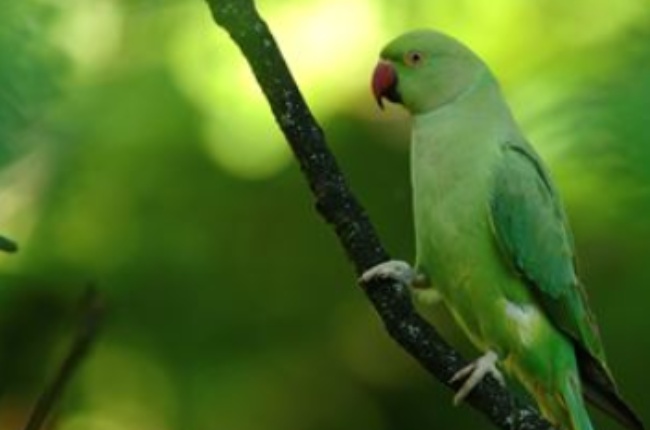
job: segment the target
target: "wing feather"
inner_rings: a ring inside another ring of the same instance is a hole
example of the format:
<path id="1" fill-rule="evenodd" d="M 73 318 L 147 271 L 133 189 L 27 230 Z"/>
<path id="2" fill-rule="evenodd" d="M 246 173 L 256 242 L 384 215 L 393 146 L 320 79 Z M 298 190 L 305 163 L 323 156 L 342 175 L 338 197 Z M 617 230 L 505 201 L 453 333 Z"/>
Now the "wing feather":
<path id="1" fill-rule="evenodd" d="M 589 308 L 585 291 L 577 276 L 574 243 L 559 195 L 541 161 L 531 147 L 524 141 L 504 145 L 501 162 L 495 173 L 495 185 L 490 204 L 490 214 L 496 240 L 500 247 L 506 263 L 527 283 L 550 320 L 574 342 L 585 395 L 587 399 L 628 427 L 634 429 L 642 429 L 643 425 L 635 414 L 620 397 L 607 365 L 595 318 Z"/>
<path id="2" fill-rule="evenodd" d="M 528 145 L 505 144 L 503 148 L 501 162 L 495 176 L 495 186 L 490 205 L 491 219 L 497 241 L 511 267 L 525 279 L 553 323 L 598 359 L 604 362 L 603 352 L 594 316 L 589 310 L 585 292 L 577 277 L 573 239 L 557 192 L 548 174 L 539 159 Z"/>

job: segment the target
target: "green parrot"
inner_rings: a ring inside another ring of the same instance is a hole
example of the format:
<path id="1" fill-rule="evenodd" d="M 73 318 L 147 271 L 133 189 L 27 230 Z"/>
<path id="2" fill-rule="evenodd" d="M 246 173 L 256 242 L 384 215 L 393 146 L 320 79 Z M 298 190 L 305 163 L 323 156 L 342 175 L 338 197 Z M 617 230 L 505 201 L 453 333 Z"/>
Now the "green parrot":
<path id="1" fill-rule="evenodd" d="M 460 42 L 436 31 L 418 30 L 399 37 L 384 48 L 372 79 L 372 88 L 380 107 L 384 98 L 403 105 L 413 116 L 411 159 L 417 259 L 414 269 L 403 261 L 388 261 L 364 272 L 361 283 L 376 277 L 388 277 L 411 286 L 416 298 L 430 303 L 432 297 L 441 299 L 472 342 L 484 355 L 457 373 L 451 381 L 465 381 L 454 398 L 458 404 L 488 372 L 503 383 L 502 372 L 520 382 L 535 400 L 543 416 L 560 430 L 593 430 L 585 405 L 586 399 L 631 429 L 644 429 L 641 421 L 620 397 L 607 364 L 596 321 L 588 306 L 586 294 L 576 272 L 575 249 L 565 213 L 557 191 L 544 164 L 523 135 L 501 93 L 497 81 L 484 62 Z"/>

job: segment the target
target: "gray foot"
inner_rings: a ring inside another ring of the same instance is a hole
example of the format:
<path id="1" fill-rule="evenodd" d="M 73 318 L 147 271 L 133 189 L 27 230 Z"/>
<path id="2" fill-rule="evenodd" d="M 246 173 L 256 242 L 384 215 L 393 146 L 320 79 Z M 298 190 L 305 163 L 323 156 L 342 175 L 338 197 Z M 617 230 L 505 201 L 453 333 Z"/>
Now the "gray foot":
<path id="1" fill-rule="evenodd" d="M 497 369 L 496 364 L 498 357 L 496 353 L 491 350 L 476 360 L 460 370 L 451 378 L 450 383 L 453 383 L 465 379 L 465 381 L 454 397 L 454 405 L 460 404 L 483 379 L 487 374 L 491 374 L 501 385 L 505 386 L 505 381 L 501 372 Z"/>
<path id="2" fill-rule="evenodd" d="M 390 260 L 379 264 L 365 271 L 359 279 L 360 284 L 366 284 L 372 280 L 377 278 L 390 279 L 407 286 L 412 286 L 417 277 L 417 275 L 414 269 L 406 262 L 398 260 Z"/>

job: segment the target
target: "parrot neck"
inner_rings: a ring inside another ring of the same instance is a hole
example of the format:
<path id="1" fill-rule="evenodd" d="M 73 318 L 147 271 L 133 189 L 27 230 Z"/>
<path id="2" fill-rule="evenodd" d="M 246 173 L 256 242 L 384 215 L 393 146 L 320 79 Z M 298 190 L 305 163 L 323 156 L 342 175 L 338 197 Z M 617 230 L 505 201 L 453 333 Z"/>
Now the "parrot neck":
<path id="1" fill-rule="evenodd" d="M 453 119 L 460 120 L 461 124 L 465 121 L 478 120 L 482 122 L 497 119 L 508 119 L 505 123 L 511 123 L 511 113 L 501 93 L 498 83 L 489 71 L 485 71 L 476 77 L 473 83 L 449 100 L 433 109 L 425 112 L 413 115 L 413 119 L 416 127 L 419 125 L 428 126 L 434 123 L 446 122 L 457 122 Z M 495 122 L 499 124 L 505 122 Z"/>
<path id="2" fill-rule="evenodd" d="M 483 69 L 481 73 L 478 74 L 472 83 L 453 97 L 447 101 L 436 107 L 432 112 L 435 112 L 445 108 L 451 105 L 462 102 L 464 99 L 473 94 L 482 87 L 486 85 L 495 84 L 496 81 L 494 79 L 487 69 Z"/>

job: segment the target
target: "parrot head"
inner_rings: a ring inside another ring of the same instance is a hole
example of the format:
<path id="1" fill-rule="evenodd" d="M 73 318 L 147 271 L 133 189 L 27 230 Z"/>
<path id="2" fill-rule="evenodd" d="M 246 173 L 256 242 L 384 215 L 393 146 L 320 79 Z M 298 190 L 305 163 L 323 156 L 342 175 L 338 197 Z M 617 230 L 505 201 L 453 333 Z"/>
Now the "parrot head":
<path id="1" fill-rule="evenodd" d="M 480 59 L 461 43 L 450 37 L 432 30 L 417 30 L 403 35 L 389 43 L 382 51 L 372 79 L 372 89 L 379 106 L 383 108 L 383 98 L 401 104 L 413 114 L 427 113 L 452 101 L 474 86 L 480 79 L 489 74 L 487 67 Z"/>

